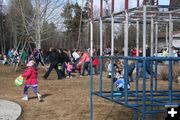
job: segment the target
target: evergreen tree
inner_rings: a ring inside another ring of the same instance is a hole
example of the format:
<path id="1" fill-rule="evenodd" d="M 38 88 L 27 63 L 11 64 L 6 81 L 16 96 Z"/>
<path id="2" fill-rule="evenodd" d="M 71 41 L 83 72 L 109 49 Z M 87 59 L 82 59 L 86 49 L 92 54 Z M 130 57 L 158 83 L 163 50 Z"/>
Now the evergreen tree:
<path id="1" fill-rule="evenodd" d="M 82 21 L 80 21 L 81 19 L 80 20 L 81 14 L 81 7 L 77 2 L 73 4 L 72 4 L 69 2 L 67 2 L 63 8 L 63 12 L 62 12 L 61 16 L 64 17 L 64 24 L 66 29 L 65 32 L 66 37 L 66 41 L 70 41 L 68 43 L 71 41 L 75 41 L 76 45 L 74 46 L 77 46 L 78 35 L 79 33 L 80 22 L 82 22 L 81 29 L 80 33 L 81 32 L 84 32 L 82 31 L 84 23 L 83 21 L 84 19 L 88 19 L 88 12 L 87 8 L 84 8 L 82 12 Z M 85 7 L 87 7 L 86 5 Z"/>
<path id="2" fill-rule="evenodd" d="M 70 2 L 68 2 L 64 5 L 63 10 L 61 14 L 62 17 L 64 17 L 64 22 L 63 22 L 65 26 L 67 32 L 71 32 L 72 30 L 72 26 L 71 28 L 72 24 L 73 11 L 73 7 Z"/>

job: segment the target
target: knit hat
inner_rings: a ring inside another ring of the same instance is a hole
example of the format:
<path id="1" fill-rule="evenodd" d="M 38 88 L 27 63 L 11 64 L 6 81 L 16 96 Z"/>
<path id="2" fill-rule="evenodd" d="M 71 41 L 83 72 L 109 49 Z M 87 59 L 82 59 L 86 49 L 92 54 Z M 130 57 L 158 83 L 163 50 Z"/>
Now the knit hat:
<path id="1" fill-rule="evenodd" d="M 32 60 L 30 60 L 27 64 L 28 68 L 29 67 L 33 66 L 35 62 Z"/>

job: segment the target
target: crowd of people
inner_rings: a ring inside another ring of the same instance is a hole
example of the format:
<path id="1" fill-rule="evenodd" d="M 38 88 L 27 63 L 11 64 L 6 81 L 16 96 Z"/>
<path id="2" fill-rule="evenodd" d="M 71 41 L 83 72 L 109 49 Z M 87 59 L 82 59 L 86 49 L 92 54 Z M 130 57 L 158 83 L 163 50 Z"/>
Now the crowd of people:
<path id="1" fill-rule="evenodd" d="M 113 69 L 114 75 L 114 82 L 116 85 L 117 89 L 122 90 L 124 89 L 124 60 L 123 59 L 119 59 L 115 60 L 114 65 L 111 60 L 109 60 L 109 62 L 107 66 L 107 77 L 110 78 L 111 78 L 112 74 L 112 70 Z M 130 82 L 132 82 L 140 78 L 141 77 L 143 77 L 143 60 L 137 60 L 139 61 L 133 60 L 129 60 L 128 65 L 128 70 L 127 74 L 128 76 L 127 80 L 128 84 L 128 89 L 130 89 Z M 154 77 L 156 78 L 158 74 L 156 74 L 153 70 L 153 61 L 149 60 L 146 60 L 145 68 L 146 78 L 147 79 L 151 78 L 149 77 Z M 140 56 L 141 57 L 143 56 L 143 52 L 141 47 L 138 51 L 136 48 L 132 48 L 134 49 L 129 49 L 128 54 L 129 56 L 134 57 Z M 173 57 L 180 57 L 180 50 L 171 49 L 174 51 L 172 51 Z M 151 56 L 151 52 L 149 47 L 147 45 L 146 48 L 146 57 L 150 57 Z M 179 62 L 177 61 L 172 62 L 175 64 Z M 133 74 L 135 70 L 136 70 L 136 74 Z M 112 65 L 113 65 L 115 66 L 112 68 Z M 160 62 L 162 61 L 157 61 Z"/>
<path id="2" fill-rule="evenodd" d="M 48 50 L 47 51 L 43 50 L 39 50 L 35 48 L 32 50 L 25 49 L 23 50 L 18 50 L 12 49 L 8 50 L 7 54 L 4 54 L 3 57 L 1 53 L 0 56 L 0 63 L 3 64 L 11 64 L 14 66 L 25 66 L 30 60 L 34 60 L 35 62 L 35 66 L 38 67 L 40 62 L 41 64 L 41 66 L 47 65 L 48 63 L 49 67 L 46 70 L 46 71 L 43 77 L 45 80 L 49 78 L 48 77 L 53 69 L 56 71 L 57 75 L 57 79 L 62 79 L 66 77 L 67 78 L 72 78 L 72 72 L 77 72 L 80 77 L 84 76 L 88 74 L 89 76 L 90 72 L 90 60 L 89 49 L 82 49 L 84 50 L 79 49 L 69 50 L 65 49 L 61 49 L 51 48 Z M 93 63 L 93 68 L 95 72 L 93 73 L 98 74 L 98 67 L 99 63 L 98 58 L 94 58 Z M 94 49 L 93 55 L 96 56 L 98 56 L 99 52 L 98 50 Z M 86 72 L 87 70 L 87 74 Z"/>
<path id="3" fill-rule="evenodd" d="M 7 53 L 7 54 L 2 55 L 0 52 L 0 63 L 3 64 L 24 65 L 30 60 L 34 60 L 37 67 L 38 66 L 40 62 L 43 67 L 46 64 L 50 64 L 49 67 L 44 75 L 44 79 L 47 79 L 52 70 L 55 69 L 57 73 L 58 77 L 58 79 L 61 79 L 67 76 L 67 78 L 72 78 L 72 72 L 76 70 L 78 71 L 78 75 L 80 76 L 84 76 L 86 70 L 89 75 L 90 73 L 90 66 L 89 68 L 90 62 L 90 56 L 89 54 L 90 50 L 88 49 L 82 49 L 84 50 L 77 49 L 69 50 L 65 49 L 61 49 L 51 48 L 48 50 L 39 50 L 35 48 L 33 50 L 29 49 L 30 50 L 26 49 L 22 50 L 9 49 Z M 92 62 L 94 74 L 98 74 L 98 70 L 99 64 L 98 57 L 96 57 L 100 55 L 100 50 L 98 49 L 94 49 L 93 52 L 93 57 L 94 55 L 93 62 Z M 140 48 L 137 52 L 136 48 L 132 48 L 134 49 L 129 50 L 129 56 L 133 56 L 134 57 L 138 56 L 142 56 L 142 51 Z M 130 77 L 130 81 L 133 81 L 133 78 L 131 77 L 132 71 L 133 71 L 135 67 L 135 63 L 133 63 L 135 62 L 129 63 L 129 71 L 128 73 Z M 104 48 L 103 54 L 104 56 L 108 56 L 112 53 L 110 48 L 106 48 L 105 50 Z M 151 74 L 150 67 L 150 65 L 147 61 L 146 69 L 148 70 L 146 70 L 148 74 Z M 107 65 L 108 76 L 111 76 L 111 64 Z M 150 50 L 147 46 L 146 52 L 146 56 L 150 56 Z M 142 68 L 142 63 L 143 62 L 139 61 L 138 66 L 138 68 Z M 117 64 L 116 68 L 117 67 L 119 63 L 123 64 L 123 60 L 120 60 L 116 62 Z M 180 57 L 180 51 L 176 51 L 177 57 Z M 139 74 L 141 70 L 139 69 Z M 122 72 L 122 68 L 121 66 L 121 70 Z M 67 75 L 64 74 L 66 73 Z"/>
<path id="4" fill-rule="evenodd" d="M 90 75 L 90 49 L 75 49 L 71 50 L 63 49 L 50 48 L 49 50 L 39 50 L 35 48 L 33 50 L 29 49 L 19 50 L 12 49 L 8 50 L 7 54 L 2 55 L 0 52 L 0 63 L 3 64 L 23 65 L 26 65 L 30 60 L 34 60 L 35 62 L 35 66 L 38 67 L 40 62 L 43 67 L 45 64 L 49 64 L 48 68 L 42 77 L 46 80 L 49 76 L 51 72 L 54 68 L 57 74 L 57 79 L 70 78 L 72 78 L 72 72 L 77 72 L 80 77 L 87 75 Z M 136 78 L 133 77 L 133 72 L 136 67 L 137 67 L 137 77 L 141 76 L 143 64 L 142 61 L 138 61 L 137 65 L 136 61 L 130 61 L 128 67 L 128 82 L 133 82 Z M 124 74 L 124 61 L 119 59 L 115 61 L 114 66 L 115 78 L 118 79 L 123 78 Z M 93 74 L 97 75 L 99 72 L 98 73 L 99 67 L 99 61 L 98 57 L 100 54 L 100 50 L 98 49 L 93 49 L 93 60 L 92 62 Z M 132 48 L 134 49 L 129 50 L 129 56 L 135 57 L 138 56 L 142 56 L 142 51 L 140 48 L 137 52 L 136 48 Z M 147 77 L 148 75 L 152 75 L 156 74 L 152 71 L 151 61 L 147 61 L 146 63 L 146 67 Z M 106 65 L 107 71 L 107 77 L 111 79 L 112 71 L 112 64 L 110 59 L 107 66 Z M 108 56 L 112 53 L 110 48 L 106 48 L 103 52 L 103 56 Z M 146 52 L 146 57 L 150 56 L 150 47 L 149 49 L 147 45 Z M 177 56 L 180 57 L 180 51 L 177 51 Z"/>

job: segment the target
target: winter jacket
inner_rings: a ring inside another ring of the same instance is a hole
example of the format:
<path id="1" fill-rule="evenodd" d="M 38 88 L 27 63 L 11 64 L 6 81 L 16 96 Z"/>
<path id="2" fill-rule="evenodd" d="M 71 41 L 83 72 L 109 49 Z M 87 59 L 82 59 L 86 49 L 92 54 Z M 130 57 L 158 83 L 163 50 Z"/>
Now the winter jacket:
<path id="1" fill-rule="evenodd" d="M 30 68 L 26 69 L 26 71 L 21 75 L 26 78 L 25 84 L 28 85 L 34 85 L 38 84 L 37 78 L 38 74 L 37 69 L 33 67 L 28 67 Z"/>
<path id="2" fill-rule="evenodd" d="M 80 58 L 80 56 L 77 52 L 73 52 L 72 55 L 75 61 L 76 60 L 79 58 Z"/>
<path id="3" fill-rule="evenodd" d="M 50 63 L 57 65 L 59 63 L 60 59 L 60 53 L 57 51 L 52 51 L 49 56 L 49 59 Z"/>
<path id="4" fill-rule="evenodd" d="M 62 51 L 60 54 L 59 59 L 59 63 L 63 64 L 65 62 L 69 62 L 70 61 L 69 57 L 66 53 Z"/>
<path id="5" fill-rule="evenodd" d="M 94 58 L 92 63 L 93 67 L 98 65 L 99 63 L 99 61 L 97 57 L 95 58 Z"/>
<path id="6" fill-rule="evenodd" d="M 73 66 L 71 64 L 67 63 L 65 63 L 67 68 L 67 71 L 71 72 L 73 68 Z"/>
<path id="7" fill-rule="evenodd" d="M 85 62 L 90 62 L 90 57 L 88 53 L 86 51 L 82 56 L 79 62 L 79 65 L 81 65 Z"/>
<path id="8" fill-rule="evenodd" d="M 26 51 L 23 50 L 21 57 L 21 59 L 24 63 L 25 62 L 27 58 L 27 54 Z"/>

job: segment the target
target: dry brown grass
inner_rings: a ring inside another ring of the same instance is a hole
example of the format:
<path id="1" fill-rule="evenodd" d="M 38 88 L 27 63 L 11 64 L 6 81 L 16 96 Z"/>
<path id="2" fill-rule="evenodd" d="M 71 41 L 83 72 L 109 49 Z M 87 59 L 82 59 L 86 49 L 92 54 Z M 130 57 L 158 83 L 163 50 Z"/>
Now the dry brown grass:
<path id="1" fill-rule="evenodd" d="M 29 93 L 30 100 L 27 102 L 21 100 L 23 90 L 23 86 L 17 88 L 14 84 L 14 80 L 18 75 L 22 73 L 22 70 L 15 73 L 13 68 L 8 66 L 4 66 L 0 65 L 0 99 L 3 99 L 17 102 L 22 106 L 23 110 L 22 116 L 21 116 L 20 120 L 89 120 L 89 92 L 90 94 L 89 87 L 89 76 L 79 77 L 75 73 L 72 79 L 56 80 L 57 76 L 54 70 L 49 76 L 49 80 L 43 80 L 40 76 L 44 75 L 44 69 L 39 69 L 39 82 L 40 88 L 39 86 L 40 91 L 44 98 L 44 102 L 40 103 L 38 101 L 30 88 Z M 108 101 L 97 96 L 93 96 L 93 120 L 135 120 L 135 111 L 131 109 Z M 103 90 L 109 90 L 111 81 L 106 78 L 106 74 L 103 74 Z M 99 90 L 99 76 L 93 76 L 93 88 Z M 159 88 L 157 89 L 162 89 L 167 88 L 167 81 L 158 81 Z M 164 120 L 164 115 L 155 115 L 154 118 L 156 120 Z M 132 86 L 132 90 L 136 89 L 135 88 L 135 82 L 131 84 Z M 175 89 L 179 88 L 179 85 L 175 84 Z M 138 83 L 142 86 L 142 80 Z M 148 86 L 150 81 L 147 81 Z M 140 120 L 141 120 L 141 113 L 140 115 Z M 147 115 L 147 120 L 149 118 Z"/>
<path id="2" fill-rule="evenodd" d="M 172 77 L 173 81 L 177 82 L 177 79 L 180 75 L 180 66 L 176 65 L 173 65 L 172 70 Z M 163 80 L 167 81 L 168 79 L 169 72 L 168 71 L 168 66 L 164 66 L 164 67 L 165 68 L 161 69 L 160 74 L 160 79 Z"/>

